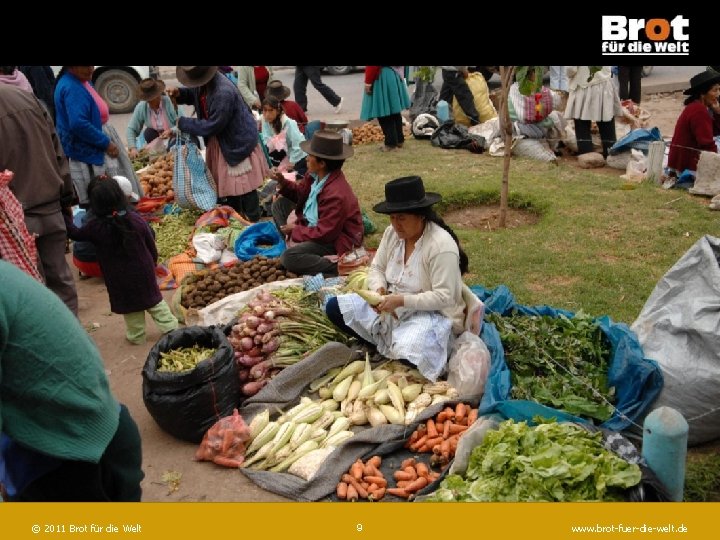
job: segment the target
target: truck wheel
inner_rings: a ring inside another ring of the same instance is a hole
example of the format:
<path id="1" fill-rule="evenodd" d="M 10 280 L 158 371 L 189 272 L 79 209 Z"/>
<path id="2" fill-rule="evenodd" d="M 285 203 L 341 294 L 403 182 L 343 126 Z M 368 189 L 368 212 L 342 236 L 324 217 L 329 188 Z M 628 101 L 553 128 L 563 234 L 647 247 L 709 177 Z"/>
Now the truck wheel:
<path id="1" fill-rule="evenodd" d="M 108 104 L 110 112 L 114 114 L 132 112 L 137 102 L 136 90 L 138 81 L 132 74 L 118 69 L 110 69 L 100 74 L 95 81 L 95 85 L 96 89 L 100 95 Z"/>

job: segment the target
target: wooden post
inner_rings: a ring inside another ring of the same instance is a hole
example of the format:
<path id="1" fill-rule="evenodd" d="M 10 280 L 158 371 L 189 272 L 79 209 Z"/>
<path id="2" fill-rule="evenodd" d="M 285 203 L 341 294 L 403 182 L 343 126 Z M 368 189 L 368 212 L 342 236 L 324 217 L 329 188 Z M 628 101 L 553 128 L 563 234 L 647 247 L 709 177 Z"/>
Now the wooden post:
<path id="1" fill-rule="evenodd" d="M 663 172 L 662 166 L 665 152 L 665 143 L 662 141 L 654 141 L 649 144 L 647 161 L 648 165 L 647 172 L 647 179 L 658 184 L 661 183 L 661 179 Z"/>

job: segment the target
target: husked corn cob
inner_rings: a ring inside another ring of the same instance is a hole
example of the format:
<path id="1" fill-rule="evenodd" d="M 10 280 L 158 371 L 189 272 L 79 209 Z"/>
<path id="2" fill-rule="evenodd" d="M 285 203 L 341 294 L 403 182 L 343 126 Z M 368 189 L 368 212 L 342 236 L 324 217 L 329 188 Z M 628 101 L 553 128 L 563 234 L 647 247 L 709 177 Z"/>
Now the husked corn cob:
<path id="1" fill-rule="evenodd" d="M 270 416 L 270 412 L 267 408 L 264 411 L 256 415 L 252 420 L 249 426 L 250 441 L 252 440 L 266 427 L 269 422 Z"/>
<path id="2" fill-rule="evenodd" d="M 274 437 L 279 429 L 280 425 L 278 422 L 273 421 L 268 423 L 263 429 L 252 441 L 247 450 L 248 455 L 258 450 L 267 443 L 273 440 Z"/>

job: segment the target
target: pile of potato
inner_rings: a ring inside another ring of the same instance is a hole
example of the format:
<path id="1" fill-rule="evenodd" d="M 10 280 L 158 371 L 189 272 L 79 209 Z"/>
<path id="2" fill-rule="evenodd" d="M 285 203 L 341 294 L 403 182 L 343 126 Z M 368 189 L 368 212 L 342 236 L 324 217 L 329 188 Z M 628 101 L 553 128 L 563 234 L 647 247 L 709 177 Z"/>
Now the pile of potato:
<path id="1" fill-rule="evenodd" d="M 170 198 L 174 197 L 173 184 L 174 154 L 171 152 L 165 154 L 152 163 L 145 172 L 141 173 L 139 177 L 140 182 L 143 192 L 146 197 L 160 197 L 164 196 Z"/>
<path id="2" fill-rule="evenodd" d="M 291 272 L 287 272 L 280 264 L 278 258 L 270 259 L 258 255 L 251 260 L 243 262 L 239 261 L 229 267 L 221 267 L 211 270 L 205 269 L 191 274 L 183 280 L 181 304 L 186 308 L 202 308 L 235 293 L 252 289 L 265 283 L 298 277 Z"/>
<path id="3" fill-rule="evenodd" d="M 352 137 L 353 145 L 359 145 L 377 142 L 384 142 L 384 135 L 381 128 L 378 124 L 372 122 L 368 122 L 352 130 Z M 406 138 L 411 136 L 411 131 L 409 127 L 403 125 L 403 132 Z"/>

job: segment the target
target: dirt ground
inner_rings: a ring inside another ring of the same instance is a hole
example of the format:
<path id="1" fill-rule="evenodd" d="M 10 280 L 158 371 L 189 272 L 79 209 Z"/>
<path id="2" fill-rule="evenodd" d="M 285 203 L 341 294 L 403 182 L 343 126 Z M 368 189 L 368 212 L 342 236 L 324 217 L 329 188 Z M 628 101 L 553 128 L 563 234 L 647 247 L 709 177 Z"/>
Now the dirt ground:
<path id="1" fill-rule="evenodd" d="M 147 344 L 138 346 L 129 344 L 124 338 L 124 323 L 122 316 L 110 313 L 108 297 L 103 281 L 95 277 L 85 280 L 77 280 L 80 307 L 79 316 L 82 323 L 96 342 L 103 356 L 112 389 L 119 400 L 127 405 L 139 426 L 143 441 L 144 466 L 143 499 L 147 501 L 282 501 L 286 499 L 258 488 L 238 471 L 222 468 L 211 463 L 200 463 L 192 460 L 197 446 L 176 439 L 162 431 L 145 409 L 142 397 L 142 369 L 151 346 L 160 338 L 160 333 L 148 317 L 147 324 Z M 652 96 L 642 104 L 652 113 L 651 125 L 658 125 L 664 137 L 671 137 L 676 117 L 682 109 L 681 94 Z M 485 227 L 493 219 L 492 210 L 487 213 L 478 213 Z M 465 212 L 458 219 L 469 220 L 472 214 Z M 177 478 L 179 473 L 179 482 L 168 481 L 168 477 Z M 167 301 L 173 294 L 165 292 Z M 514 220 L 511 213 L 510 223 Z"/>

